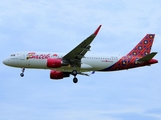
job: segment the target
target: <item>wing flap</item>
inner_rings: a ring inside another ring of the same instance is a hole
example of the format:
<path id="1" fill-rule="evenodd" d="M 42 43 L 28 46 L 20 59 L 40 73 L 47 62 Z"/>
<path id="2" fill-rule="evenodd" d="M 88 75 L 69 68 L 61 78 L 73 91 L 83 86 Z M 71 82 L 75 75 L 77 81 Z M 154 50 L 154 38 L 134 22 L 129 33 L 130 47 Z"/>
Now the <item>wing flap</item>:
<path id="1" fill-rule="evenodd" d="M 153 52 L 149 54 L 137 60 L 137 61 L 141 63 L 150 61 L 157 53 L 158 52 Z"/>

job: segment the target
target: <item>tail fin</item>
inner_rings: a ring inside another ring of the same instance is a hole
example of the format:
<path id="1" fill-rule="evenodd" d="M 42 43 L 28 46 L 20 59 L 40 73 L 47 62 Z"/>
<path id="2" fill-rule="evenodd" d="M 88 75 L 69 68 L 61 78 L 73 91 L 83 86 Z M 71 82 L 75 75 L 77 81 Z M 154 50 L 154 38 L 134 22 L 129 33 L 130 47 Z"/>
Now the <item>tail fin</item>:
<path id="1" fill-rule="evenodd" d="M 126 55 L 129 56 L 138 56 L 143 57 L 149 54 L 150 54 L 151 48 L 154 40 L 155 34 L 147 34 L 133 49 Z"/>

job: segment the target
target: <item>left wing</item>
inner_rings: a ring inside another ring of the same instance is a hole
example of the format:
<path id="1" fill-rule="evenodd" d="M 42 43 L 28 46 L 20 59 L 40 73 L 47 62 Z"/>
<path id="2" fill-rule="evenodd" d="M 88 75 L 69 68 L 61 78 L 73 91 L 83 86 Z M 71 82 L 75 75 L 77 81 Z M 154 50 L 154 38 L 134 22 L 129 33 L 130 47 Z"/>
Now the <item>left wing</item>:
<path id="1" fill-rule="evenodd" d="M 82 42 L 76 47 L 68 53 L 63 57 L 63 61 L 66 63 L 68 63 L 73 66 L 79 66 L 80 68 L 81 60 L 87 52 L 88 51 L 89 51 L 91 46 L 90 45 L 91 43 L 98 33 L 101 27 L 101 25 L 100 25 L 93 34 L 92 34 Z"/>

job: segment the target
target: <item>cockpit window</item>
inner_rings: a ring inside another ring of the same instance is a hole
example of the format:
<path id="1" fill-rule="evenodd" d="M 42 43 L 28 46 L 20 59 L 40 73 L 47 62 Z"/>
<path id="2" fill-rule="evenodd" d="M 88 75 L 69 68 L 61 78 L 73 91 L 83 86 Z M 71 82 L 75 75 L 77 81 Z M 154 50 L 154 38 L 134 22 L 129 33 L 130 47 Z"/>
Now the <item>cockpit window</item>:
<path id="1" fill-rule="evenodd" d="M 11 54 L 11 56 L 15 56 L 15 54 Z"/>

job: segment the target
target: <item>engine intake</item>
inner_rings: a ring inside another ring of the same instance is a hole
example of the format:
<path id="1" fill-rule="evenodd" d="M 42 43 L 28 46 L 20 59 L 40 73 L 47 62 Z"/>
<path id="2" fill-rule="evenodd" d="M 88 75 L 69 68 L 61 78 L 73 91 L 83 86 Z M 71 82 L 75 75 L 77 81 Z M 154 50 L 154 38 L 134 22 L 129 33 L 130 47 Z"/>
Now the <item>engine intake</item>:
<path id="1" fill-rule="evenodd" d="M 62 66 L 62 60 L 60 59 L 51 58 L 47 59 L 47 67 L 52 68 L 58 68 Z"/>
<path id="2" fill-rule="evenodd" d="M 55 70 L 51 70 L 50 75 L 50 79 L 63 79 L 65 77 L 69 77 L 71 75 L 69 73 L 65 72 L 63 72 Z"/>

